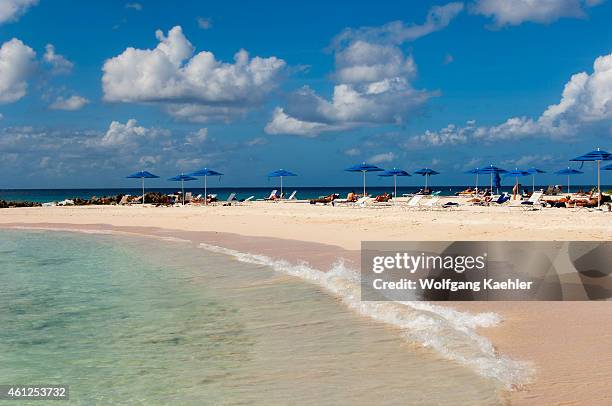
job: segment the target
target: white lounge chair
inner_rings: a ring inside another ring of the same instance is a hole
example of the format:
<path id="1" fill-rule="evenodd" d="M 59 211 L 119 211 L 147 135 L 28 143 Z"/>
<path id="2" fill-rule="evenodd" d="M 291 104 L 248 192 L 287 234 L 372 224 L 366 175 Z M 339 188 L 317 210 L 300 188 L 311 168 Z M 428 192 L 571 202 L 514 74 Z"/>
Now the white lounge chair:
<path id="1" fill-rule="evenodd" d="M 250 202 L 256 197 L 252 195 L 253 196 L 251 196 L 244 200 L 244 202 Z"/>
<path id="2" fill-rule="evenodd" d="M 270 194 L 267 198 L 262 199 L 258 199 L 256 200 L 261 201 L 276 200 L 277 198 L 277 189 L 273 189 Z"/>
<path id="3" fill-rule="evenodd" d="M 125 194 L 121 199 L 118 204 L 120 205 L 124 205 L 128 204 L 130 196 L 130 195 Z"/>
<path id="4" fill-rule="evenodd" d="M 541 203 L 539 201 L 542 196 L 544 193 L 540 191 L 536 192 L 535 191 L 527 201 L 521 202 L 521 206 L 520 207 L 526 210 L 534 210 L 541 209 L 542 207 Z"/>
<path id="5" fill-rule="evenodd" d="M 289 196 L 287 200 L 297 200 L 296 198 L 297 190 L 294 190 L 290 196 Z"/>
<path id="6" fill-rule="evenodd" d="M 415 195 L 406 203 L 407 207 L 412 207 L 410 208 L 417 207 L 418 207 L 421 200 L 423 199 L 424 195 Z"/>

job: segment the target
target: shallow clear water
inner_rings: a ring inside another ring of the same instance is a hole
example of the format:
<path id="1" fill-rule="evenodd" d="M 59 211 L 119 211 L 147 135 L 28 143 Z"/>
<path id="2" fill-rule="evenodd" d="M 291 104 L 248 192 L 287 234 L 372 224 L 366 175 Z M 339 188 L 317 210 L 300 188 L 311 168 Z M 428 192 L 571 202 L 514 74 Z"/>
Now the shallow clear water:
<path id="1" fill-rule="evenodd" d="M 0 243 L 0 384 L 56 383 L 70 385 L 70 403 L 214 404 L 303 405 L 346 404 L 470 404 L 481 405 L 500 404 L 500 386 L 460 365 L 408 344 L 396 330 L 355 314 L 319 288 L 265 266 L 240 262 L 229 256 L 210 252 L 187 243 L 108 235 L 86 235 L 55 232 L 1 231 Z"/>

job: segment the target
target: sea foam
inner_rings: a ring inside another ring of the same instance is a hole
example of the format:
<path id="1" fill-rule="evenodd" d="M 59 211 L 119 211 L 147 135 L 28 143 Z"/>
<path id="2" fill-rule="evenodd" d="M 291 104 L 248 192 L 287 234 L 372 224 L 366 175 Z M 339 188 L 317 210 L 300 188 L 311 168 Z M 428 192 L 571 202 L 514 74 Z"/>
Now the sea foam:
<path id="1" fill-rule="evenodd" d="M 476 329 L 498 325 L 502 317 L 492 312 L 476 314 L 458 311 L 449 307 L 437 305 L 427 302 L 408 301 L 404 302 L 392 301 L 384 302 L 362 301 L 360 295 L 360 283 L 358 271 L 347 267 L 342 259 L 337 260 L 327 272 L 312 268 L 306 262 L 294 263 L 257 254 L 246 253 L 201 242 L 200 247 L 213 252 L 232 256 L 242 262 L 272 267 L 275 271 L 294 276 L 318 285 L 341 300 L 348 307 L 359 314 L 399 328 L 403 337 L 408 341 L 429 349 L 442 358 L 460 363 L 472 369 L 482 376 L 498 381 L 507 389 L 519 388 L 530 380 L 534 370 L 531 363 L 512 359 L 498 353 L 493 345 L 487 338 L 477 334 Z"/>

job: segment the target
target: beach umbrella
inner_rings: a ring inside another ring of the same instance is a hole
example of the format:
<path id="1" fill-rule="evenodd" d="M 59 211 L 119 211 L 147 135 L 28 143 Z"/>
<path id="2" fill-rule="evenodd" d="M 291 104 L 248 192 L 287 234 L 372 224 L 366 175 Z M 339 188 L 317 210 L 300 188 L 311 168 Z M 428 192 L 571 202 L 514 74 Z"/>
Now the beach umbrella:
<path id="1" fill-rule="evenodd" d="M 518 177 L 527 176 L 531 175 L 528 171 L 522 170 L 517 169 L 519 168 L 515 168 L 515 170 L 507 171 L 504 175 L 504 177 L 515 177 L 515 185 L 518 186 Z"/>
<path id="2" fill-rule="evenodd" d="M 535 174 L 542 173 L 546 173 L 546 171 L 533 167 L 526 170 L 528 172 L 532 175 L 532 191 L 535 192 Z"/>
<path id="3" fill-rule="evenodd" d="M 478 192 L 480 168 L 474 168 L 463 173 L 470 174 L 475 174 L 476 176 L 475 186 L 476 192 Z"/>
<path id="4" fill-rule="evenodd" d="M 291 172 L 283 169 L 279 169 L 279 170 L 271 172 L 267 175 L 269 177 L 267 178 L 274 177 L 279 177 L 280 179 L 280 195 L 282 198 L 283 192 L 283 177 L 288 177 L 297 176 L 297 174 Z"/>
<path id="5" fill-rule="evenodd" d="M 583 163 L 588 161 L 593 162 L 597 162 L 597 189 L 598 193 L 597 197 L 598 205 L 598 209 L 600 206 L 600 199 L 599 197 L 601 193 L 600 186 L 600 171 L 601 161 L 612 160 L 612 154 L 599 148 L 595 150 L 588 153 L 570 160 L 571 161 L 577 161 Z"/>
<path id="6" fill-rule="evenodd" d="M 385 177 L 393 177 L 394 181 L 394 203 L 397 196 L 397 177 L 400 176 L 411 176 L 409 173 L 403 170 L 395 168 L 392 168 L 394 169 L 384 171 L 384 172 L 378 175 L 378 176 Z"/>
<path id="7" fill-rule="evenodd" d="M 580 174 L 584 173 L 584 172 L 568 167 L 567 169 L 563 169 L 556 172 L 554 173 L 557 175 L 567 175 L 568 193 L 570 193 L 570 176 L 576 174 Z"/>
<path id="8" fill-rule="evenodd" d="M 206 168 L 204 168 L 189 174 L 189 176 L 196 177 L 204 177 L 204 187 L 205 205 L 207 205 L 207 177 L 210 176 L 222 176 L 223 174 L 219 172 Z"/>
<path id="9" fill-rule="evenodd" d="M 142 183 L 142 204 L 144 204 L 145 198 L 145 179 L 148 178 L 159 178 L 159 176 L 153 174 L 147 171 L 141 171 L 137 172 L 127 176 L 126 178 L 135 179 L 141 179 Z"/>
<path id="10" fill-rule="evenodd" d="M 197 180 L 197 178 L 188 175 L 182 174 L 181 174 L 174 177 L 168 179 L 168 180 L 173 181 L 180 181 L 181 183 L 182 203 L 185 204 L 184 181 L 190 181 Z"/>
<path id="11" fill-rule="evenodd" d="M 493 178 L 495 175 L 496 185 L 499 187 L 500 174 L 503 174 L 507 172 L 506 170 L 495 166 L 491 164 L 490 166 L 484 167 L 479 170 L 480 175 L 481 174 L 490 174 L 491 193 L 493 193 Z"/>
<path id="12" fill-rule="evenodd" d="M 346 169 L 345 170 L 345 171 L 354 172 L 362 172 L 363 176 L 363 194 L 365 197 L 366 193 L 366 173 L 369 172 L 381 172 L 385 170 L 374 165 L 368 164 L 364 162 L 361 164 L 355 165 Z"/>
<path id="13" fill-rule="evenodd" d="M 439 172 L 429 168 L 423 168 L 421 169 L 416 171 L 413 173 L 425 176 L 425 190 L 428 190 L 428 181 L 429 177 L 435 175 L 439 174 Z"/>

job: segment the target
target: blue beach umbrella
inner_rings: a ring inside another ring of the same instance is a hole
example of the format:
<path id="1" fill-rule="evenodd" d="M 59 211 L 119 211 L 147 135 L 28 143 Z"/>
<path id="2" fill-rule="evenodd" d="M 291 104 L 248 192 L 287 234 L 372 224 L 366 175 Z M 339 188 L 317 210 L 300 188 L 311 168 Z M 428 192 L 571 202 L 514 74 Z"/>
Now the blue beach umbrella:
<path id="1" fill-rule="evenodd" d="M 188 175 L 182 174 L 181 174 L 174 177 L 168 179 L 168 180 L 173 181 L 179 181 L 181 182 L 182 200 L 183 205 L 185 204 L 184 181 L 190 181 L 197 180 L 197 178 Z"/>
<path id="2" fill-rule="evenodd" d="M 567 177 L 568 193 L 570 193 L 570 176 L 576 174 L 581 174 L 585 172 L 568 167 L 566 168 L 568 169 L 563 169 L 556 172 L 554 173 L 557 175 L 566 175 Z"/>
<path id="3" fill-rule="evenodd" d="M 600 186 L 600 171 L 601 161 L 612 160 L 612 154 L 599 148 L 595 150 L 588 153 L 570 160 L 570 161 L 587 162 L 597 162 L 597 181 L 598 199 L 597 197 L 598 205 L 598 209 L 600 205 L 600 201 L 599 197 L 601 193 Z"/>
<path id="4" fill-rule="evenodd" d="M 208 199 L 207 190 L 207 177 L 210 176 L 219 176 L 219 177 L 223 175 L 222 173 L 212 170 L 208 168 L 204 168 L 189 174 L 189 176 L 196 177 L 204 177 L 204 187 L 205 205 L 207 205 L 207 197 Z"/>
<path id="5" fill-rule="evenodd" d="M 345 170 L 345 171 L 354 172 L 362 172 L 363 176 L 363 194 L 365 197 L 366 193 L 366 173 L 369 172 L 381 172 L 385 170 L 374 165 L 368 164 L 364 162 L 361 164 L 355 165 L 346 169 Z"/>
<path id="6" fill-rule="evenodd" d="M 493 191 L 493 179 L 495 175 L 496 185 L 498 188 L 500 184 L 500 174 L 503 174 L 507 172 L 506 170 L 495 166 L 491 164 L 491 165 L 481 168 L 479 171 L 480 174 L 490 174 L 490 176 L 491 194 Z"/>
<path id="7" fill-rule="evenodd" d="M 145 198 L 145 183 L 144 179 L 149 178 L 159 178 L 159 176 L 153 174 L 147 171 L 140 171 L 138 172 L 137 172 L 127 176 L 126 178 L 135 179 L 141 179 L 142 183 L 142 204 L 144 204 Z"/>
<path id="8" fill-rule="evenodd" d="M 532 175 L 532 192 L 535 192 L 535 174 L 546 173 L 546 171 L 533 167 L 526 170 L 528 172 Z"/>
<path id="9" fill-rule="evenodd" d="M 279 177 L 280 179 L 280 195 L 282 198 L 283 194 L 283 177 L 290 177 L 297 176 L 297 174 L 291 172 L 283 169 L 279 169 L 279 170 L 271 172 L 267 175 L 268 178 L 275 177 Z"/>
<path id="10" fill-rule="evenodd" d="M 423 168 L 421 169 L 416 171 L 413 173 L 425 176 L 425 190 L 428 190 L 428 181 L 429 177 L 435 175 L 439 174 L 440 173 L 430 168 Z"/>
<path id="11" fill-rule="evenodd" d="M 394 199 L 397 198 L 397 177 L 400 176 L 411 176 L 409 173 L 403 170 L 395 168 L 392 168 L 394 169 L 384 171 L 384 172 L 378 175 L 378 176 L 385 177 L 393 177 L 394 181 Z"/>

